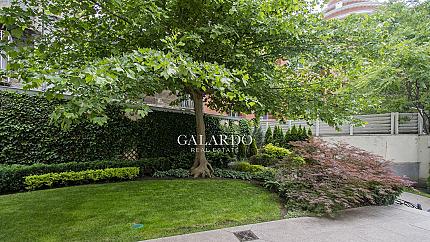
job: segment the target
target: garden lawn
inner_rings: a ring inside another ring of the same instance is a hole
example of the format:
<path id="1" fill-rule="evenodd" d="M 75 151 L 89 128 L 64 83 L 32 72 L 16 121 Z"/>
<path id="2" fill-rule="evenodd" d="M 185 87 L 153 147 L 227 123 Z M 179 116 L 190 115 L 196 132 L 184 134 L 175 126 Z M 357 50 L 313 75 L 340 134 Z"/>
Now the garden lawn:
<path id="1" fill-rule="evenodd" d="M 146 180 L 127 182 L 78 186 L 0 196 L 0 241 L 134 241 L 246 224 L 279 219 L 280 211 L 277 196 L 266 191 L 262 188 L 247 182 L 235 180 L 203 179 L 198 180 L 184 179 L 176 180 Z M 145 226 L 140 229 L 131 228 L 133 223 L 141 223 Z"/>

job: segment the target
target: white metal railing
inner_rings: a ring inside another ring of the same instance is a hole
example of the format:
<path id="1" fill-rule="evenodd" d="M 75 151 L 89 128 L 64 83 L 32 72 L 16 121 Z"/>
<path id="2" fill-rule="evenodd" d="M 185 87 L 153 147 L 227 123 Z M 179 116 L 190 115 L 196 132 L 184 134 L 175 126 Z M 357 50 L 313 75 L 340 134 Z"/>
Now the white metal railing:
<path id="1" fill-rule="evenodd" d="M 424 134 L 423 121 L 422 117 L 417 113 L 386 113 L 384 114 L 358 115 L 354 117 L 361 120 L 366 124 L 359 126 L 355 126 L 352 124 L 345 124 L 336 128 L 330 126 L 326 123 L 321 121 L 308 122 L 301 120 L 289 120 L 284 123 L 274 120 L 261 120 L 261 125 L 264 132 L 271 126 L 272 131 L 275 126 L 279 126 L 283 129 L 284 133 L 294 126 L 301 126 L 306 128 L 310 128 L 315 136 L 349 135 L 368 135 L 389 134 L 393 135 L 404 134 Z"/>

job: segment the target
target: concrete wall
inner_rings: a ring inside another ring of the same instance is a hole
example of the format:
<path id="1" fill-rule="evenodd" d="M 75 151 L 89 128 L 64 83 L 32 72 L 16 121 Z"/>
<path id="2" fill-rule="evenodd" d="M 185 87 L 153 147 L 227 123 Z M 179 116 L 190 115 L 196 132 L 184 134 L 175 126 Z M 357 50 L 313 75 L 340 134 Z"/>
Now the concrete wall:
<path id="1" fill-rule="evenodd" d="M 417 181 L 421 184 L 425 184 L 426 179 L 429 175 L 430 151 L 430 136 L 408 135 L 379 135 L 357 136 L 340 136 L 320 137 L 324 140 L 331 142 L 342 142 L 365 150 L 383 157 L 383 158 L 394 162 L 393 168 L 398 175 L 405 175 L 409 177 L 413 180 Z"/>

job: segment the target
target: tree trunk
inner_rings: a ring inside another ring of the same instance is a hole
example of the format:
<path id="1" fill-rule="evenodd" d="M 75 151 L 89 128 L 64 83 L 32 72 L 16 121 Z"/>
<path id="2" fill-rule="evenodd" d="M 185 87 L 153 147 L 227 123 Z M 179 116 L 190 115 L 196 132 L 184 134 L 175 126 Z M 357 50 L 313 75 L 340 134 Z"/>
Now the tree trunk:
<path id="1" fill-rule="evenodd" d="M 192 95 L 194 103 L 194 108 L 196 120 L 196 132 L 197 138 L 196 136 L 197 143 L 194 163 L 191 169 L 191 174 L 195 177 L 212 177 L 213 172 L 213 168 L 207 160 L 205 154 L 205 144 L 206 140 L 205 133 L 205 128 L 203 108 L 203 96 L 201 93 L 194 92 Z"/>

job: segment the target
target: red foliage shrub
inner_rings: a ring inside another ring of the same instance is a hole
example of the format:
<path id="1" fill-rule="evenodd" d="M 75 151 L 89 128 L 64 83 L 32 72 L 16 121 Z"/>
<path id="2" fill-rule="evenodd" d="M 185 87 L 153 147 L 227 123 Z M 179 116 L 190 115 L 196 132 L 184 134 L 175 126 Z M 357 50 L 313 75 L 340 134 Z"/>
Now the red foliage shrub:
<path id="1" fill-rule="evenodd" d="M 343 144 L 330 144 L 318 139 L 313 139 L 308 142 L 294 142 L 294 151 L 306 160 L 306 164 L 301 166 L 283 166 L 279 168 L 276 180 L 272 185 L 276 184 L 276 187 L 281 196 L 286 200 L 288 206 L 299 207 L 303 209 L 318 213 L 331 214 L 336 211 L 342 209 L 370 205 L 384 205 L 393 203 L 395 199 L 401 192 L 404 186 L 408 186 L 412 183 L 403 178 L 395 175 L 388 167 L 389 162 L 378 156 L 369 153 L 363 150 Z"/>

